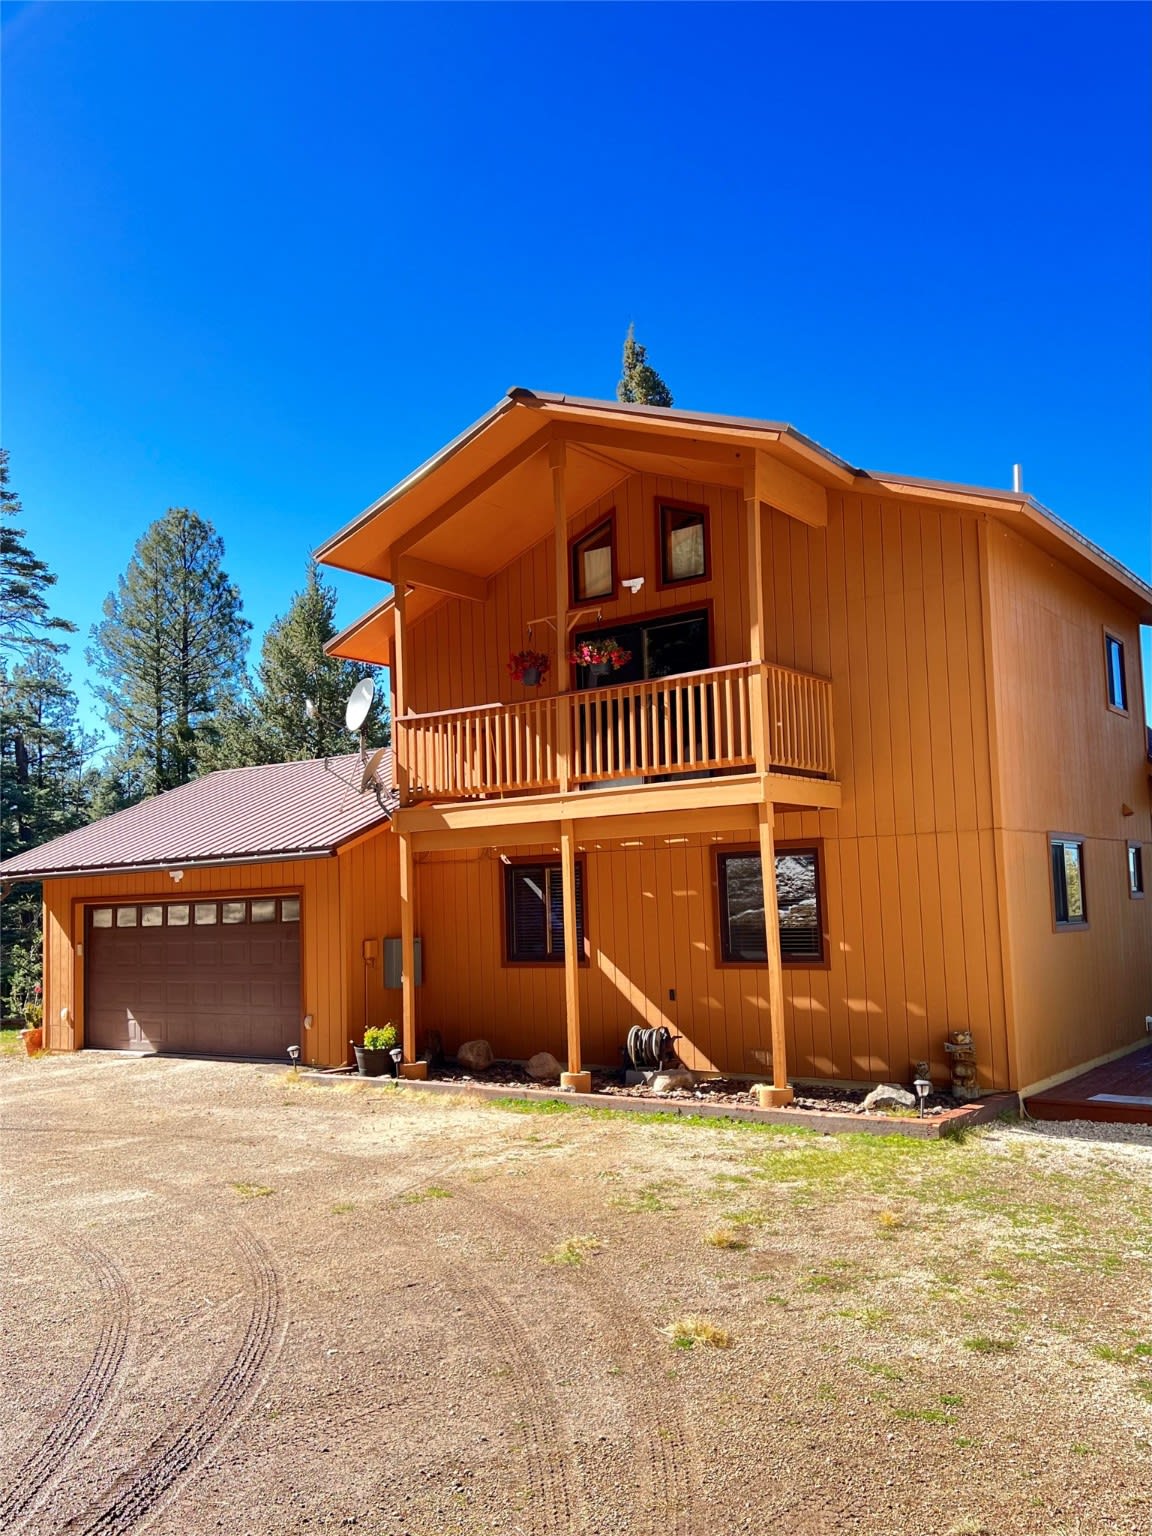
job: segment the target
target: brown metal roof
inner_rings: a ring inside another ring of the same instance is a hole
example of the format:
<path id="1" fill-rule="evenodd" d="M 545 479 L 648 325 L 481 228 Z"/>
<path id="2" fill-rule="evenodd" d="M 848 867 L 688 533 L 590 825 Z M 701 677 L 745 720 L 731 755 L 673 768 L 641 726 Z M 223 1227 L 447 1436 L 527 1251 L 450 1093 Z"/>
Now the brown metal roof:
<path id="1" fill-rule="evenodd" d="M 218 771 L 63 835 L 0 864 L 0 880 L 33 879 L 70 874 L 136 870 L 324 856 L 390 818 L 395 802 L 390 788 L 360 793 L 361 766 L 358 754 L 332 758 Z M 381 785 L 391 785 L 391 753 L 386 753 L 377 776 Z"/>

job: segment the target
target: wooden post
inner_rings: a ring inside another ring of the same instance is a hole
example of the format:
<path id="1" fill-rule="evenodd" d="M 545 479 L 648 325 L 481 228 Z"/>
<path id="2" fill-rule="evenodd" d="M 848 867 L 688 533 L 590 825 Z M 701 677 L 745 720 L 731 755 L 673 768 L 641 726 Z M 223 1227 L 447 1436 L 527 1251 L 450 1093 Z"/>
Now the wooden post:
<path id="1" fill-rule="evenodd" d="M 552 478 L 555 546 L 554 576 L 556 597 L 555 642 L 557 651 L 555 671 L 556 685 L 556 760 L 559 794 L 568 794 L 571 752 L 569 688 L 570 680 L 567 645 L 568 591 L 569 581 L 566 502 L 566 443 L 560 439 L 549 444 L 549 464 Z"/>
<path id="2" fill-rule="evenodd" d="M 393 642 L 393 665 L 392 684 L 393 706 L 393 752 L 394 778 L 400 805 L 409 804 L 409 780 L 407 756 L 407 732 L 399 724 L 406 711 L 405 668 L 404 650 L 406 633 L 405 610 L 406 603 L 404 582 L 396 583 L 394 592 L 395 620 Z"/>
<path id="3" fill-rule="evenodd" d="M 765 669 L 765 604 L 763 578 L 763 511 L 757 492 L 754 470 L 746 471 L 745 488 L 746 550 L 749 608 L 748 658 L 754 668 L 750 681 L 750 724 L 753 750 L 757 772 L 767 774 L 771 765 L 769 742 L 767 695 L 767 679 Z"/>
<path id="4" fill-rule="evenodd" d="M 403 1060 L 399 1074 L 406 1078 L 426 1078 L 427 1064 L 416 1060 L 415 926 L 414 864 L 411 835 L 401 831 L 396 834 L 400 841 L 399 878 L 402 960 L 402 1034 Z"/>
<path id="5" fill-rule="evenodd" d="M 591 1092 L 591 1077 L 582 1067 L 579 979 L 579 957 L 577 945 L 576 866 L 575 839 L 572 823 L 562 823 L 560 832 L 564 943 L 564 960 L 568 1063 L 568 1071 L 561 1075 L 561 1086 L 579 1092 Z"/>
<path id="6" fill-rule="evenodd" d="M 781 1107 L 792 1103 L 794 1095 L 788 1083 L 787 1055 L 782 978 L 782 961 L 775 863 L 774 822 L 774 805 L 766 802 L 758 807 L 759 834 L 767 948 L 773 1084 L 757 1086 L 757 1094 L 761 1107 Z"/>

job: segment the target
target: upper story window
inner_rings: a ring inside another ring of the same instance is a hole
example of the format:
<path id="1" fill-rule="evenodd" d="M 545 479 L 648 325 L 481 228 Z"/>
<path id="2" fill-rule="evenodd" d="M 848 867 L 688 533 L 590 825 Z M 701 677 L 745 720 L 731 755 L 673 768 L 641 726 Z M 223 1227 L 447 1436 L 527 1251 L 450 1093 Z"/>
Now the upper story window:
<path id="1" fill-rule="evenodd" d="M 1059 928 L 1087 926 L 1087 915 L 1083 873 L 1083 841 L 1070 838 L 1052 837 L 1050 843 L 1055 924 Z"/>
<path id="2" fill-rule="evenodd" d="M 562 870 L 558 859 L 543 862 L 510 864 L 505 866 L 505 952 L 508 963 L 563 963 L 565 957 Z M 577 954 L 583 960 L 585 926 L 583 861 L 578 859 L 575 868 Z"/>
<path id="3" fill-rule="evenodd" d="M 825 940 L 822 916 L 819 849 L 813 847 L 779 849 L 776 856 L 777 896 L 782 963 L 822 964 L 825 957 Z M 766 964 L 768 959 L 761 858 L 757 852 L 718 853 L 717 874 L 720 920 L 720 950 L 723 961 L 732 964 Z"/>
<path id="4" fill-rule="evenodd" d="M 661 562 L 661 580 L 664 585 L 707 579 L 709 560 L 707 508 L 686 504 L 658 503 Z"/>
<path id="5" fill-rule="evenodd" d="M 573 540 L 571 547 L 572 600 L 577 604 L 594 599 L 614 596 L 616 585 L 614 516 L 610 515 L 589 531 Z"/>
<path id="6" fill-rule="evenodd" d="M 1128 709 L 1127 684 L 1123 641 L 1112 634 L 1105 632 L 1105 647 L 1108 701 L 1110 708 L 1126 713 Z"/>
<path id="7" fill-rule="evenodd" d="M 1129 844 L 1127 849 L 1129 893 L 1132 898 L 1138 898 L 1144 896 L 1145 892 L 1143 857 L 1143 852 L 1141 844 Z"/>

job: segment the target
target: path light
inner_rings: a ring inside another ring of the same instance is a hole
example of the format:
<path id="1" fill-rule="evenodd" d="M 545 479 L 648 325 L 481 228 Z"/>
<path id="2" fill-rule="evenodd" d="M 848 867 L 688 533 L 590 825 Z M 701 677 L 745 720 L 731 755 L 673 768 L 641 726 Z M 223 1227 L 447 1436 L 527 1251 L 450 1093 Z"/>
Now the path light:
<path id="1" fill-rule="evenodd" d="M 932 1091 L 932 1084 L 930 1080 L 918 1076 L 912 1084 L 918 1100 L 919 1112 L 919 1117 L 923 1119 L 925 1111 L 925 1102 L 927 1097 Z"/>
<path id="2" fill-rule="evenodd" d="M 290 1059 L 294 1072 L 298 1072 L 298 1066 L 300 1054 L 300 1046 L 295 1044 L 287 1046 L 287 1053 Z"/>

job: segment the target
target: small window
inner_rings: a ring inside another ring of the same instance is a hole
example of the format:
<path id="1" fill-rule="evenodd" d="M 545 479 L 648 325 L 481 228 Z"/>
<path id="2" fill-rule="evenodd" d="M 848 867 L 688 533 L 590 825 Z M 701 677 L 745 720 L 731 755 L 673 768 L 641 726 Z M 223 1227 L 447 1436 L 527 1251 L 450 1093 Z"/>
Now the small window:
<path id="1" fill-rule="evenodd" d="M 563 963 L 565 955 L 561 864 L 556 862 L 506 865 L 505 870 L 506 936 L 506 957 L 509 962 Z M 583 958 L 585 916 L 583 863 L 578 860 L 575 872 L 577 945 L 578 957 Z"/>
<path id="2" fill-rule="evenodd" d="M 1128 869 L 1129 895 L 1134 898 L 1142 897 L 1145 893 L 1142 845 L 1137 844 L 1129 844 L 1127 852 L 1128 860 Z"/>
<path id="3" fill-rule="evenodd" d="M 196 903 L 194 910 L 194 921 L 197 926 L 215 925 L 218 919 L 217 903 Z"/>
<path id="4" fill-rule="evenodd" d="M 256 923 L 275 922 L 277 917 L 277 901 L 273 899 L 260 899 L 251 901 L 251 922 Z"/>
<path id="5" fill-rule="evenodd" d="M 704 508 L 661 504 L 659 508 L 662 570 L 662 582 L 666 585 L 708 578 L 707 514 Z"/>
<path id="6" fill-rule="evenodd" d="M 1105 640 L 1108 699 L 1110 707 L 1126 713 L 1128 709 L 1126 673 L 1123 641 L 1106 632 Z"/>
<path id="7" fill-rule="evenodd" d="M 190 909 L 188 904 L 170 904 L 167 908 L 167 926 L 187 926 L 189 922 Z"/>
<path id="8" fill-rule="evenodd" d="M 1053 837 L 1051 841 L 1052 877 L 1055 921 L 1058 927 L 1077 927 L 1087 925 L 1087 916 L 1083 874 L 1083 841 Z"/>
<path id="9" fill-rule="evenodd" d="M 300 918 L 300 901 L 298 897 L 289 897 L 281 899 L 281 922 L 298 922 Z"/>
<path id="10" fill-rule="evenodd" d="M 123 907 L 116 909 L 116 926 L 120 928 L 137 927 L 137 909 L 133 907 Z"/>
<path id="11" fill-rule="evenodd" d="M 141 927 L 159 927 L 163 925 L 163 907 L 159 905 L 146 906 L 141 909 Z"/>
<path id="12" fill-rule="evenodd" d="M 244 923 L 246 919 L 246 902 L 222 902 L 222 920 L 224 924 L 237 924 Z"/>
<path id="13" fill-rule="evenodd" d="M 609 517 L 572 543 L 572 599 L 578 603 L 591 599 L 612 596 L 616 587 L 614 517 Z"/>
<path id="14" fill-rule="evenodd" d="M 108 908 L 102 909 L 94 909 L 92 913 L 92 926 L 95 928 L 111 928 L 113 924 L 112 915 L 112 909 Z"/>
<path id="15" fill-rule="evenodd" d="M 765 964 L 768 960 L 761 858 L 758 853 L 719 854 L 717 861 L 720 911 L 721 954 L 724 962 L 738 964 Z M 814 847 L 779 850 L 776 857 L 777 898 L 782 963 L 823 963 L 824 939 L 821 911 L 819 852 Z"/>

